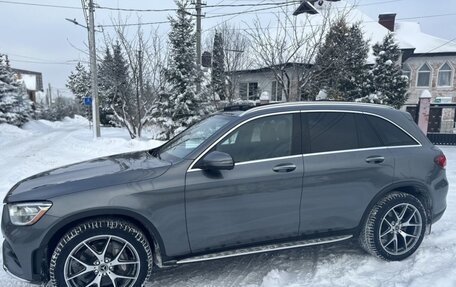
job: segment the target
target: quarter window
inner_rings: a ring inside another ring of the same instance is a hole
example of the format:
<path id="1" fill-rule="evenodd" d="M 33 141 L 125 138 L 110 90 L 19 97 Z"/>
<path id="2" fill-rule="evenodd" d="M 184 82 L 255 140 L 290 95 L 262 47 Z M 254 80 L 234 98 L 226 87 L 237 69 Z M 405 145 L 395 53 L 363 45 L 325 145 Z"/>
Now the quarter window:
<path id="1" fill-rule="evenodd" d="M 385 146 L 393 146 L 414 145 L 419 144 L 412 138 L 403 131 L 396 126 L 389 122 L 376 116 L 372 116 L 366 115 L 366 117 L 371 125 L 374 127 L 380 137 L 380 138 Z"/>
<path id="2" fill-rule="evenodd" d="M 451 82 L 453 75 L 453 71 L 451 67 L 448 63 L 446 63 L 440 68 L 438 78 L 438 86 L 441 86 L 446 87 L 451 86 Z"/>
<path id="3" fill-rule="evenodd" d="M 214 150 L 225 152 L 231 155 L 236 163 L 255 160 L 273 158 L 300 154 L 299 142 L 295 143 L 299 137 L 292 136 L 300 131 L 295 129 L 297 120 L 299 115 L 286 114 L 287 115 L 270 116 L 253 120 L 243 125 L 229 135 L 215 146 Z"/>
<path id="4" fill-rule="evenodd" d="M 418 75 L 417 84 L 418 87 L 428 87 L 430 86 L 431 74 L 431 69 L 428 64 L 424 64 L 418 71 Z"/>

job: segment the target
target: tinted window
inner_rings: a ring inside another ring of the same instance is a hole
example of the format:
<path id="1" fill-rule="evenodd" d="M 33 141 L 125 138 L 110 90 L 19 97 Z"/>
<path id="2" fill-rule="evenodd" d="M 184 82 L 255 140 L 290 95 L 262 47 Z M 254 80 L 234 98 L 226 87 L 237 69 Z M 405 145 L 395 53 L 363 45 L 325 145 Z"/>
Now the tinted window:
<path id="1" fill-rule="evenodd" d="M 377 133 L 364 115 L 360 114 L 355 114 L 354 116 L 356 120 L 358 134 L 359 148 L 381 147 L 383 145 Z"/>
<path id="2" fill-rule="evenodd" d="M 253 120 L 241 126 L 216 145 L 215 150 L 228 153 L 232 156 L 235 162 L 240 162 L 263 159 L 288 156 L 300 153 L 296 148 L 296 144 L 293 143 L 293 138 L 294 116 L 290 114 L 284 115 L 270 116 Z"/>
<path id="3" fill-rule="evenodd" d="M 418 143 L 399 128 L 388 121 L 378 117 L 374 116 L 370 116 L 366 115 L 366 117 L 370 123 L 375 129 L 380 137 L 382 141 L 385 146 L 394 146 L 411 145 L 415 145 Z"/>
<path id="4" fill-rule="evenodd" d="M 358 148 L 358 142 L 354 115 L 350 113 L 332 112 L 311 112 L 306 113 L 308 128 L 308 135 L 303 136 L 303 140 L 308 145 L 307 150 L 312 153 L 353 149 Z"/>

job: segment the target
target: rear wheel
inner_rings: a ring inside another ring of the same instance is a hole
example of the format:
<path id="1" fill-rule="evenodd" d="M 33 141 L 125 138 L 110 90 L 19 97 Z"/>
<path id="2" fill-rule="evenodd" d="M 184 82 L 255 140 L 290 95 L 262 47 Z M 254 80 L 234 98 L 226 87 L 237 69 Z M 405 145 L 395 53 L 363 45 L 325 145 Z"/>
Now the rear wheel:
<path id="1" fill-rule="evenodd" d="M 414 253 L 421 243 L 424 237 L 427 219 L 425 209 L 422 203 L 415 197 L 409 194 L 398 192 L 389 194 L 374 206 L 370 213 L 360 234 L 360 241 L 361 245 L 365 250 L 373 255 L 386 260 L 393 261 L 397 261 L 405 259 Z"/>
<path id="2" fill-rule="evenodd" d="M 80 287 L 78 286 L 99 287 L 115 286 L 120 287 L 132 287 L 141 286 L 150 276 L 153 263 L 152 251 L 146 238 L 139 228 L 128 222 L 121 220 L 105 218 L 91 220 L 77 226 L 64 235 L 58 244 L 51 258 L 50 269 L 51 285 L 56 286 Z"/>

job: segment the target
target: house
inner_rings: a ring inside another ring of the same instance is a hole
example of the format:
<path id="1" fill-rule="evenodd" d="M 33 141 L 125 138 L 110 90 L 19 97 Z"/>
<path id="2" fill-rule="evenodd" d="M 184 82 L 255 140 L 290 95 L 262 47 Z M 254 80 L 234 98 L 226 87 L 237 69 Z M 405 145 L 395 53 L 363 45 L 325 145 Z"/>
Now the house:
<path id="1" fill-rule="evenodd" d="M 432 95 L 431 104 L 431 111 L 428 131 L 432 133 L 452 133 L 455 127 L 456 115 L 455 111 L 456 105 L 456 43 L 421 32 L 420 24 L 413 22 L 396 21 L 396 14 L 388 13 L 379 15 L 378 22 L 356 9 L 350 12 L 349 22 L 361 22 L 365 38 L 370 40 L 371 45 L 381 41 L 389 31 L 394 32 L 398 44 L 402 52 L 401 61 L 403 72 L 409 79 L 409 97 L 403 109 L 409 111 L 416 120 L 420 95 L 427 89 Z M 254 100 L 258 98 L 261 93 L 266 91 L 271 97 L 271 101 L 285 101 L 282 91 L 278 86 L 271 68 L 266 68 L 251 69 L 233 72 L 233 75 L 236 79 L 236 96 L 242 99 Z M 290 100 L 300 100 L 299 87 L 291 81 Z M 374 59 L 371 49 L 368 59 L 368 64 L 374 64 Z M 290 68 L 297 65 L 304 69 L 306 64 L 289 63 Z M 291 78 L 298 78 L 291 71 Z M 311 17 L 318 19 L 319 15 L 315 15 Z M 343 2 L 337 3 L 344 6 Z"/>
<path id="2" fill-rule="evenodd" d="M 379 17 L 379 22 L 395 34 L 398 39 L 408 43 L 413 47 L 411 50 L 403 52 L 402 63 L 403 74 L 409 78 L 409 97 L 403 109 L 409 111 L 416 121 L 419 101 L 419 97 L 427 90 L 431 93 L 431 106 L 428 130 L 428 133 L 452 133 L 455 126 L 456 112 L 455 114 L 456 102 L 456 42 L 446 40 L 422 32 L 419 23 L 412 22 L 395 21 L 396 14 L 384 14 Z"/>
<path id="3" fill-rule="evenodd" d="M 42 92 L 43 92 L 43 81 L 42 74 L 43 73 L 26 70 L 13 68 L 11 69 L 16 73 L 16 77 L 19 79 L 23 80 L 27 90 L 27 93 L 29 97 L 29 99 L 35 103 L 37 102 L 37 93 Z"/>
<path id="4" fill-rule="evenodd" d="M 278 84 L 272 68 L 270 67 L 254 69 L 235 71 L 231 74 L 232 82 L 236 84 L 235 97 L 244 100 L 252 100 L 254 101 L 259 99 L 261 94 L 265 92 L 269 95 L 270 101 L 276 102 L 277 101 L 286 101 L 286 98 L 280 84 Z M 297 80 L 293 78 L 302 72 L 309 65 L 300 63 L 286 63 L 283 68 L 288 75 L 292 75 L 289 83 L 290 99 L 300 99 L 299 90 L 300 90 L 297 84 Z"/>

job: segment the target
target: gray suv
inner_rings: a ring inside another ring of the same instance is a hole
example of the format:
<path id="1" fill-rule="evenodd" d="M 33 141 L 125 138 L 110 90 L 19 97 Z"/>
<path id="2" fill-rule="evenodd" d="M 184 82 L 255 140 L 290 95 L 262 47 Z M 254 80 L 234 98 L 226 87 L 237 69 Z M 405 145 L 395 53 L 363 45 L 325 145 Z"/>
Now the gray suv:
<path id="1" fill-rule="evenodd" d="M 401 260 L 413 254 L 422 242 L 425 232 L 445 212 L 448 187 L 445 170 L 446 159 L 442 152 L 431 143 L 415 124 L 409 114 L 382 106 L 364 104 L 316 102 L 276 104 L 244 109 L 231 108 L 211 116 L 189 128 L 159 148 L 101 158 L 62 167 L 33 176 L 16 184 L 5 198 L 2 221 L 4 269 L 15 277 L 34 283 L 50 282 L 52 286 L 140 286 L 152 276 L 153 266 L 163 267 L 254 253 L 335 242 L 355 237 L 369 254 L 391 261 Z"/>

